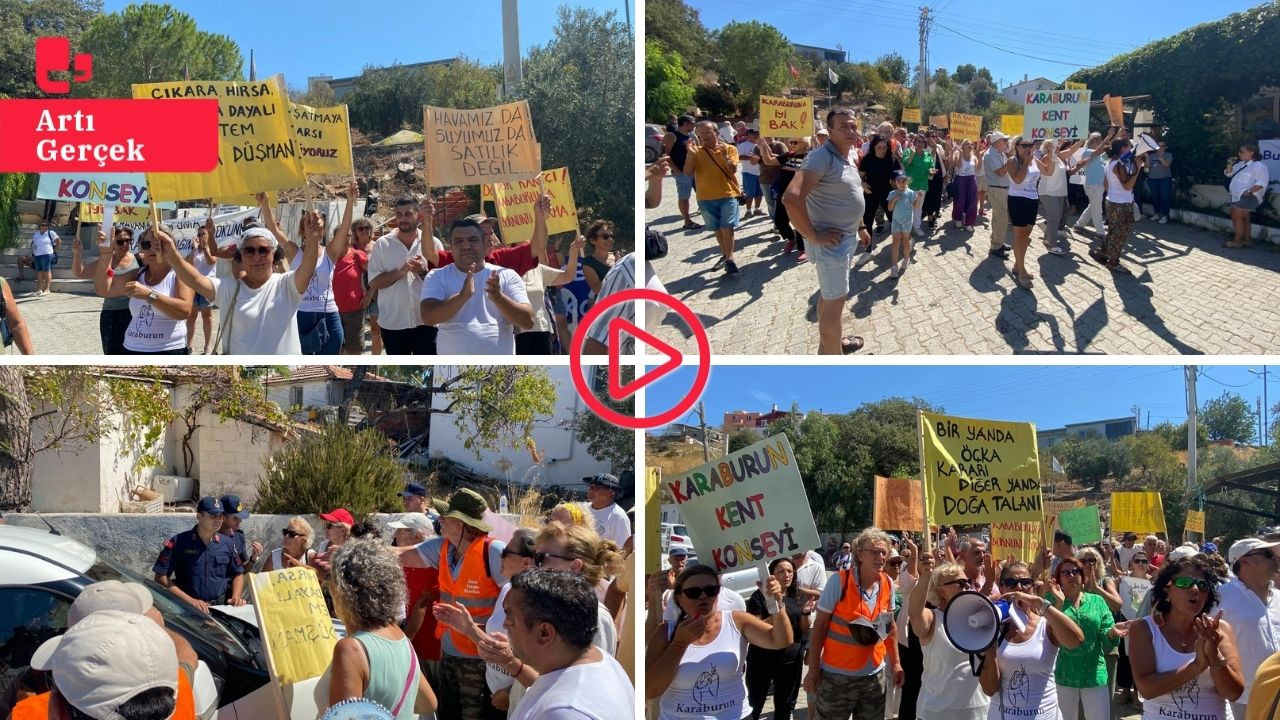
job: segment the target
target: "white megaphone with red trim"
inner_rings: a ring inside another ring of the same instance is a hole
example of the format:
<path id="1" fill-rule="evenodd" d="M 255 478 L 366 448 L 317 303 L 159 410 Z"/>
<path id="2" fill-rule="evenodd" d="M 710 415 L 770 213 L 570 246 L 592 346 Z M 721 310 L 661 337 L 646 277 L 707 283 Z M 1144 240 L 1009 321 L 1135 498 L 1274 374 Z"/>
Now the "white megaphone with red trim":
<path id="1" fill-rule="evenodd" d="M 1019 632 L 1025 628 L 1026 616 L 1017 607 L 1006 600 L 993 601 L 981 593 L 974 591 L 965 591 L 956 595 L 948 604 L 943 614 L 943 629 L 949 641 L 959 650 L 969 655 L 971 668 L 975 676 L 980 674 L 982 663 L 975 660 L 986 650 L 1003 637 L 1006 624 L 1012 623 Z"/>

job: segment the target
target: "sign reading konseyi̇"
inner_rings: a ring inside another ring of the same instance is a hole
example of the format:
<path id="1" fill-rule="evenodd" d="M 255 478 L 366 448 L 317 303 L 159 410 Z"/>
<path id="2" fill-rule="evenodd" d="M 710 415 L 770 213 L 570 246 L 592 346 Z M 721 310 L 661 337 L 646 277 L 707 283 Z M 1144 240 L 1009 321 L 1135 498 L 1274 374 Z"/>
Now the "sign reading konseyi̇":
<path id="1" fill-rule="evenodd" d="M 678 506 L 700 561 L 724 572 L 766 563 L 777 557 L 785 557 L 819 545 L 820 541 L 793 451 L 785 435 L 778 434 L 665 481 L 665 489 Z"/>
<path id="2" fill-rule="evenodd" d="M 1089 110 L 1091 91 L 1087 90 L 1058 90 L 1030 91 L 1025 93 L 1023 133 L 1026 138 L 1031 140 L 1062 139 L 1074 141 L 1088 137 Z"/>
<path id="3" fill-rule="evenodd" d="M 766 137 L 808 137 L 814 134 L 813 121 L 813 101 L 811 97 L 795 98 L 776 97 L 760 95 L 760 134 Z"/>
<path id="4" fill-rule="evenodd" d="M 321 675 L 329 668 L 337 639 L 316 574 L 306 568 L 288 568 L 265 573 L 250 574 L 250 584 L 259 626 L 268 646 L 269 668 L 272 676 L 282 685 L 289 685 Z"/>
<path id="5" fill-rule="evenodd" d="M 459 109 L 424 106 L 424 136 L 427 182 L 432 187 L 463 186 L 502 182 L 517 182 L 534 177 L 543 169 L 527 101 L 522 101 L 481 109 Z"/>
<path id="6" fill-rule="evenodd" d="M 1041 521 L 1043 512 L 1035 429 L 1034 424 L 946 416 L 932 413 L 921 413 L 922 451 L 921 461 L 926 485 L 926 507 L 929 523 L 969 525 L 990 522 Z"/>

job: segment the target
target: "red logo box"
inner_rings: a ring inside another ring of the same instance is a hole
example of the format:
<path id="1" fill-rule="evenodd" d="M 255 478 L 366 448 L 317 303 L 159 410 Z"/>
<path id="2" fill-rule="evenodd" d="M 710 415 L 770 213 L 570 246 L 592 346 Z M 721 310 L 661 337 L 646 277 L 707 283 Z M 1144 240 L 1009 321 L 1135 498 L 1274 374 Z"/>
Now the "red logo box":
<path id="1" fill-rule="evenodd" d="M 100 99 L 16 99 L 0 101 L 0 172 L 210 172 L 218 166 L 219 135 L 217 99 L 166 100 Z"/>

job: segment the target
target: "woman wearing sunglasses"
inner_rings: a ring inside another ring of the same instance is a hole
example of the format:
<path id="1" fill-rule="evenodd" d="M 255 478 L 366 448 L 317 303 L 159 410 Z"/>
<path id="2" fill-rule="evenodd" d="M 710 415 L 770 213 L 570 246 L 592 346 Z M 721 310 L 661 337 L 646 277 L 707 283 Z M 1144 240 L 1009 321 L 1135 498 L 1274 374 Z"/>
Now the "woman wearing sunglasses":
<path id="1" fill-rule="evenodd" d="M 1129 653 L 1135 684 L 1143 699 L 1143 720 L 1174 717 L 1192 717 L 1204 720 L 1221 720 L 1228 717 L 1227 702 L 1236 700 L 1243 693 L 1243 680 L 1232 627 L 1221 619 L 1221 612 L 1210 614 L 1217 602 L 1219 578 L 1213 567 L 1201 559 L 1194 556 L 1166 561 L 1152 585 L 1152 615 L 1134 623 L 1129 635 Z"/>
<path id="2" fill-rule="evenodd" d="M 1010 181 L 1007 204 L 1010 225 L 1013 229 L 1015 262 L 1011 273 L 1018 285 L 1029 290 L 1033 285 L 1034 277 L 1026 268 L 1025 261 L 1031 233 L 1035 225 L 1039 207 L 1039 181 L 1041 174 L 1051 174 L 1054 169 L 1052 156 L 1042 159 L 1034 155 L 1034 142 L 1020 135 L 1013 138 L 1014 155 L 1006 162 L 1006 170 Z"/>
<path id="3" fill-rule="evenodd" d="M 381 334 L 377 324 L 376 291 L 368 288 L 368 251 L 374 240 L 373 225 L 369 219 L 362 217 L 352 221 L 346 252 L 334 262 L 333 289 L 343 330 L 342 354 L 363 355 L 364 325 L 366 314 L 369 318 L 372 341 L 372 354 L 382 354 Z"/>
<path id="4" fill-rule="evenodd" d="M 672 597 L 679 609 L 678 621 L 660 627 L 651 635 L 646 647 L 646 698 L 661 698 L 659 720 L 739 720 L 747 715 L 746 690 L 743 661 L 748 643 L 767 649 L 780 650 L 793 644 L 792 625 L 785 612 L 774 613 L 767 622 L 745 611 L 717 610 L 717 600 L 722 588 L 714 568 L 697 564 L 689 566 L 677 577 Z M 776 577 L 770 577 L 763 591 L 781 608 L 784 604 L 783 589 Z"/>
<path id="5" fill-rule="evenodd" d="M 264 563 L 261 572 L 297 567 L 309 567 L 317 552 L 311 548 L 314 536 L 311 526 L 301 516 L 293 516 L 288 522 L 282 533 L 282 546 L 273 550 Z"/>
<path id="6" fill-rule="evenodd" d="M 97 259 L 85 266 L 82 262 L 82 247 L 78 238 L 72 243 L 73 257 L 73 274 L 81 279 L 95 279 L 99 265 L 106 264 L 112 273 L 119 275 L 135 270 L 139 264 L 134 254 L 130 249 L 133 242 L 133 230 L 121 227 L 113 230 L 114 239 L 109 256 L 100 252 Z M 99 318 L 99 327 L 103 353 L 107 355 L 124 354 L 123 345 L 126 331 L 132 319 L 128 297 L 104 298 Z M 105 246 L 105 233 L 98 232 L 99 250 Z"/>
<path id="7" fill-rule="evenodd" d="M 599 293 L 605 277 L 613 265 L 615 260 L 612 251 L 614 244 L 614 226 L 611 221 L 603 220 L 597 220 L 588 227 L 586 233 L 586 242 L 590 250 L 589 254 L 582 257 L 582 268 L 584 277 L 594 295 Z"/>
<path id="8" fill-rule="evenodd" d="M 1049 600 L 1045 600 L 1033 594 L 1034 582 L 1026 562 L 1013 562 L 1005 565 L 1000 572 L 1001 599 L 1017 607 L 1026 618 L 1023 629 L 1019 630 L 1011 623 L 1007 624 L 1002 637 L 986 651 L 979 681 L 984 692 L 994 698 L 988 709 L 988 720 L 1017 717 L 1021 720 L 1061 720 L 1054 676 L 1055 666 L 1059 647 L 1076 648 L 1084 642 L 1084 636 L 1079 627 Z"/>
<path id="9" fill-rule="evenodd" d="M 1128 623 L 1116 624 L 1106 601 L 1101 595 L 1086 590 L 1085 576 L 1094 572 L 1081 555 L 1062 559 L 1055 570 L 1054 581 L 1045 597 L 1081 629 L 1084 640 L 1078 647 L 1060 649 L 1054 674 L 1062 720 L 1076 720 L 1081 717 L 1080 708 L 1084 707 L 1084 718 L 1106 718 L 1110 711 L 1109 678 L 1105 656 L 1127 632 Z"/>
<path id="10" fill-rule="evenodd" d="M 190 351 L 187 339 L 186 320 L 191 312 L 194 294 L 191 288 L 181 283 L 170 260 L 162 252 L 162 240 L 173 246 L 173 231 L 163 224 L 143 231 L 138 241 L 138 268 L 116 275 L 108 263 L 99 262 L 95 274 L 95 291 L 103 298 L 128 298 L 128 305 L 132 318 L 125 332 L 122 353 L 128 354 L 187 355 Z M 99 244 L 99 257 L 108 257 L 112 251 L 111 247 Z"/>
<path id="11" fill-rule="evenodd" d="M 903 720 L 981 720 L 986 717 L 990 698 L 982 689 L 971 670 L 967 653 L 956 648 L 942 628 L 944 614 L 951 601 L 963 591 L 976 589 L 965 575 L 964 566 L 958 562 L 943 563 L 935 568 L 936 559 L 930 553 L 922 553 L 919 559 L 920 577 L 907 600 L 911 631 L 919 638 L 923 655 L 923 671 L 914 716 Z"/>

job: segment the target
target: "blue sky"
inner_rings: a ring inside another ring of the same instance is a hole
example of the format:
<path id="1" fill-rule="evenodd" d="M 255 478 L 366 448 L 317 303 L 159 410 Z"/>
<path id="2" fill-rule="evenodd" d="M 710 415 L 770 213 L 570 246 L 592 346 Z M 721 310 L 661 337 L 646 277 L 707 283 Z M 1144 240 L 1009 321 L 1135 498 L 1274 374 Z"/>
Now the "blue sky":
<path id="1" fill-rule="evenodd" d="M 366 65 L 407 64 L 462 55 L 485 64 L 502 63 L 501 0 L 446 2 L 439 0 L 377 0 L 359 3 L 342 0 L 168 0 L 169 4 L 193 17 L 201 30 L 230 36 L 239 46 L 244 57 L 246 78 L 250 48 L 254 50 L 259 77 L 282 72 L 289 87 L 304 88 L 308 76 L 327 75 L 339 77 L 358 75 Z M 560 4 L 606 12 L 615 10 L 619 20 L 624 20 L 624 0 L 525 0 L 519 3 L 521 54 L 536 45 L 545 46 L 550 40 Z M 121 0 L 105 0 L 104 10 L 116 13 L 131 3 Z M 634 24 L 635 0 L 630 3 Z"/>
<path id="2" fill-rule="evenodd" d="M 913 69 L 917 63 L 919 7 L 926 4 L 934 11 L 935 25 L 929 41 L 929 68 L 945 67 L 952 71 L 963 62 L 988 67 L 1001 87 L 1022 79 L 1023 75 L 1042 76 L 1059 82 L 1076 70 L 1103 63 L 1111 57 L 1201 23 L 1215 20 L 1260 4 L 1259 0 L 1165 0 L 1146 12 L 1112 14 L 1105 4 L 1070 3 L 1065 5 L 1017 0 L 942 0 L 924 2 L 905 0 L 852 0 L 844 3 L 827 0 L 774 0 L 749 4 L 739 0 L 684 0 L 699 12 L 707 29 L 717 29 L 731 21 L 759 20 L 776 26 L 791 42 L 830 48 L 844 47 L 852 61 L 867 60 L 895 51 L 907 58 Z M 982 43 L 1045 59 L 1038 60 L 995 49 Z"/>
<path id="3" fill-rule="evenodd" d="M 955 415 L 1030 422 L 1046 429 L 1084 421 L 1132 416 L 1132 406 L 1141 407 L 1143 427 L 1164 421 L 1182 422 L 1186 416 L 1182 366 L 1162 365 L 953 366 L 941 365 L 891 366 L 718 366 L 713 366 L 704 396 L 708 425 L 720 426 L 725 410 L 769 411 L 774 403 L 784 410 L 797 402 L 801 409 L 843 413 L 869 401 L 895 396 L 919 396 Z M 1252 406 L 1262 394 L 1262 381 L 1248 369 L 1261 370 L 1262 366 L 1204 365 L 1197 386 L 1199 405 L 1228 389 L 1244 398 Z M 684 366 L 646 388 L 646 413 L 652 416 L 675 405 L 693 383 L 696 366 Z M 1280 398 L 1280 367 L 1270 366 L 1268 401 L 1274 405 Z M 696 413 L 681 420 L 696 423 Z"/>

